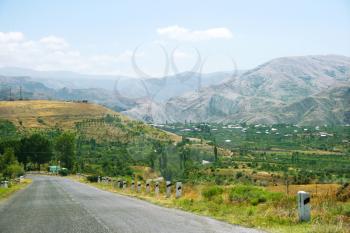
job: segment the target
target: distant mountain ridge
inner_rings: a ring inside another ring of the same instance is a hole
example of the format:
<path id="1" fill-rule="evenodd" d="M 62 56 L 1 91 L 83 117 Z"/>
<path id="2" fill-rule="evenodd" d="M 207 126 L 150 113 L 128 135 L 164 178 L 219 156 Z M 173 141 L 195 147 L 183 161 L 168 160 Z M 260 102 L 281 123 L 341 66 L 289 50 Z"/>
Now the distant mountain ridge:
<path id="1" fill-rule="evenodd" d="M 350 57 L 334 55 L 320 55 L 316 56 L 287 57 L 274 59 L 242 74 L 239 76 L 221 84 L 204 88 L 198 92 L 193 92 L 169 99 L 166 103 L 158 104 L 152 103 L 147 109 L 144 104 L 128 110 L 124 113 L 130 116 L 141 119 L 150 119 L 158 123 L 191 121 L 196 122 L 234 122 L 265 123 L 269 124 L 278 123 L 313 124 L 343 124 L 349 122 L 350 102 L 349 94 L 350 80 Z M 156 111 L 152 111 L 152 105 L 156 105 Z"/>
<path id="2" fill-rule="evenodd" d="M 180 95 L 197 89 L 201 86 L 208 86 L 213 84 L 217 84 L 231 76 L 231 72 L 221 72 L 210 74 L 199 75 L 198 73 L 188 72 L 162 78 L 155 78 L 142 80 L 120 76 L 113 76 L 83 75 L 70 72 L 44 72 L 27 69 L 13 68 L 0 68 L 0 100 L 17 99 L 21 98 L 28 99 L 42 99 L 73 100 L 78 101 L 85 100 L 104 105 L 116 111 L 126 111 L 150 99 L 159 102 L 165 101 L 172 97 Z"/>
<path id="3" fill-rule="evenodd" d="M 0 76 L 13 77 L 28 77 L 32 81 L 39 82 L 49 88 L 58 90 L 63 88 L 74 89 L 92 89 L 90 88 L 104 89 L 110 92 L 114 91 L 125 98 L 137 99 L 151 96 L 155 101 L 160 102 L 165 101 L 173 97 L 189 92 L 194 91 L 201 87 L 206 87 L 211 85 L 218 84 L 231 77 L 232 72 L 220 72 L 205 74 L 200 74 L 193 72 L 186 72 L 159 78 L 153 78 L 143 79 L 114 75 L 88 75 L 64 71 L 39 71 L 14 67 L 4 67 L 0 69 Z"/>
<path id="4" fill-rule="evenodd" d="M 7 100 L 11 96 L 17 99 L 21 96 L 26 99 L 84 100 L 101 104 L 134 118 L 149 122 L 161 123 L 190 121 L 195 122 L 233 122 L 264 123 L 268 124 L 279 123 L 310 124 L 349 124 L 350 110 L 349 104 L 350 70 L 350 57 L 334 55 L 320 55 L 316 56 L 287 57 L 274 59 L 246 72 L 242 72 L 237 76 L 233 76 L 231 72 L 222 72 L 200 75 L 196 73 L 187 72 L 158 79 L 136 80 L 122 77 L 116 82 L 112 79 L 99 82 L 93 78 L 82 81 L 79 77 L 68 82 L 70 76 L 76 73 L 64 72 L 54 73 L 55 78 L 51 79 L 44 76 L 51 72 L 45 72 L 33 78 L 27 75 L 17 76 L 6 76 L 1 73 L 12 74 L 5 68 L 0 68 L 0 100 Z M 30 70 L 19 70 L 25 74 L 36 75 Z M 66 78 L 60 79 L 60 74 Z M 104 84 L 110 88 L 103 88 Z"/>

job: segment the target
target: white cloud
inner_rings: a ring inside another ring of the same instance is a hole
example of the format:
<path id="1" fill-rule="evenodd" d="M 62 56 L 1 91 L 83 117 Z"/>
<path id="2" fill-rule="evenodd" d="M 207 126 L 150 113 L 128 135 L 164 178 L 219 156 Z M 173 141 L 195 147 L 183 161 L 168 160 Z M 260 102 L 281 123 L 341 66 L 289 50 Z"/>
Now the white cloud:
<path id="1" fill-rule="evenodd" d="M 121 69 L 125 67 L 125 62 L 129 62 L 132 54 L 128 50 L 120 54 L 113 55 L 109 54 L 100 54 L 85 56 L 71 46 L 65 39 L 51 35 L 37 40 L 29 40 L 20 32 L 0 32 L 0 66 L 4 67 L 6 66 L 27 68 L 39 70 L 64 70 L 90 74 L 121 74 Z"/>
<path id="2" fill-rule="evenodd" d="M 18 42 L 24 40 L 24 36 L 23 33 L 19 32 L 11 32 L 3 33 L 5 32 L 0 32 L 0 43 L 5 43 Z"/>
<path id="3" fill-rule="evenodd" d="M 68 43 L 62 38 L 61 38 L 54 36 L 50 36 L 40 39 L 39 42 L 41 43 L 49 49 L 56 50 L 60 50 L 65 49 L 69 47 Z"/>
<path id="4" fill-rule="evenodd" d="M 223 27 L 206 29 L 207 30 L 192 30 L 176 25 L 172 26 L 162 28 L 158 28 L 157 31 L 158 35 L 174 40 L 183 41 L 200 41 L 216 39 L 230 39 L 233 37 L 232 32 L 228 29 Z"/>

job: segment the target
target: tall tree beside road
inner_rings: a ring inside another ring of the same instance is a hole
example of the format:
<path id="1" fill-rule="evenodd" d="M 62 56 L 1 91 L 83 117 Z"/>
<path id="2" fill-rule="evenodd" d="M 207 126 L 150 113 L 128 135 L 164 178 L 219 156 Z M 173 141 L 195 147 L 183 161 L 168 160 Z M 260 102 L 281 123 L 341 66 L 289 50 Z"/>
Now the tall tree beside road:
<path id="1" fill-rule="evenodd" d="M 55 150 L 59 153 L 60 157 L 59 155 L 60 160 L 63 165 L 64 166 L 70 170 L 72 170 L 74 166 L 75 160 L 75 135 L 71 133 L 63 133 L 62 135 L 57 138 L 55 145 Z"/>
<path id="2" fill-rule="evenodd" d="M 30 136 L 22 139 L 20 145 L 20 149 L 18 155 L 19 161 L 25 165 L 26 167 L 27 162 L 30 161 L 37 164 L 38 166 L 39 171 L 40 169 L 40 165 L 46 163 L 50 161 L 53 153 L 52 152 L 52 146 L 51 142 L 48 138 L 43 135 L 38 133 L 35 133 Z"/>
<path id="3" fill-rule="evenodd" d="M 7 148 L 2 156 L 1 154 L 0 157 L 0 180 L 2 175 L 7 178 L 13 179 L 14 178 L 18 176 L 23 174 L 24 172 L 22 167 L 18 162 L 15 156 L 13 149 Z"/>

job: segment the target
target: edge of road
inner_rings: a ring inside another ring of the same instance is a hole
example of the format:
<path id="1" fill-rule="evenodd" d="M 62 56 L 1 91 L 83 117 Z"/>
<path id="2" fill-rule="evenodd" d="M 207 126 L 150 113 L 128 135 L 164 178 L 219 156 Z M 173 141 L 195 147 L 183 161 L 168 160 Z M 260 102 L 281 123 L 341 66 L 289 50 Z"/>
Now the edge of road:
<path id="1" fill-rule="evenodd" d="M 2 188 L 4 191 L 4 193 L 0 193 L 0 205 L 1 205 L 11 198 L 12 198 L 17 195 L 25 189 L 27 188 L 32 184 L 32 180 L 28 178 L 25 178 L 22 183 L 18 183 L 13 185 L 13 186 L 6 189 Z"/>
<path id="2" fill-rule="evenodd" d="M 152 196 L 148 196 L 143 193 L 140 195 L 133 193 L 119 190 L 114 188 L 110 185 L 105 185 L 96 183 L 92 183 L 87 181 L 83 177 L 75 175 L 70 175 L 68 176 L 62 177 L 70 180 L 76 182 L 87 185 L 93 188 L 103 191 L 117 195 L 123 196 L 123 197 L 146 202 L 147 204 L 151 204 L 160 207 L 165 208 L 176 211 L 181 211 L 187 213 L 217 221 L 234 226 L 249 229 L 256 230 L 262 233 L 266 233 L 271 232 L 266 229 L 258 227 L 253 227 L 236 224 L 229 222 L 224 219 L 217 218 L 214 216 L 209 215 L 205 215 L 200 213 L 189 211 L 186 210 L 173 205 L 172 203 L 173 199 L 164 197 L 160 195 L 158 200 L 155 200 Z"/>

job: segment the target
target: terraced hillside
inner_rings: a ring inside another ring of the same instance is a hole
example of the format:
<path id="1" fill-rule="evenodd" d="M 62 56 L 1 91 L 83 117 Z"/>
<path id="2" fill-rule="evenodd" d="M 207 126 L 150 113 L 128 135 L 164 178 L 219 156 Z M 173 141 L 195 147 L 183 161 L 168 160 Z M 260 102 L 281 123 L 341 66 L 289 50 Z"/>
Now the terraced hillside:
<path id="1" fill-rule="evenodd" d="M 103 124 L 95 124 L 103 118 L 107 116 L 120 119 L 123 125 L 129 125 L 128 129 L 132 130 L 134 126 L 141 127 L 149 134 L 150 134 L 157 138 L 166 138 L 175 141 L 180 140 L 180 137 L 176 135 L 156 129 L 152 127 L 136 121 L 134 121 L 120 114 L 100 105 L 88 103 L 76 102 L 51 101 L 49 100 L 32 100 L 30 101 L 0 101 L 0 119 L 10 121 L 19 129 L 47 129 L 55 127 L 63 129 L 73 129 L 78 125 L 83 123 L 89 125 L 89 131 L 100 137 L 106 136 L 105 132 L 101 132 L 106 128 L 109 128 L 111 140 L 119 135 L 118 133 L 122 130 L 118 127 L 113 127 Z"/>
<path id="2" fill-rule="evenodd" d="M 94 104 L 71 102 L 54 101 L 44 100 L 35 100 L 31 101 L 0 101 L 0 118 L 9 120 L 17 126 L 28 128 L 45 128 L 57 126 L 67 128 L 74 126 L 74 123 L 86 119 L 102 117 L 108 114 L 114 115 L 119 114 L 109 109 L 99 105 Z"/>

